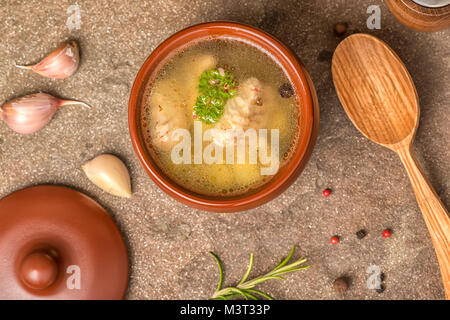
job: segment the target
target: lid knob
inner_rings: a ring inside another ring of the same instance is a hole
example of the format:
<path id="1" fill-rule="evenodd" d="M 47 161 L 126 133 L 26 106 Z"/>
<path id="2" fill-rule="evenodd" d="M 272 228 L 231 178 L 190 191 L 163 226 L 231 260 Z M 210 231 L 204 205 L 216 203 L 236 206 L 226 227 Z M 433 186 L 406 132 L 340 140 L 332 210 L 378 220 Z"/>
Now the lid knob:
<path id="1" fill-rule="evenodd" d="M 41 251 L 37 251 L 32 253 L 25 257 L 22 263 L 20 270 L 20 275 L 23 282 L 27 287 L 34 289 L 43 289 L 47 288 L 52 285 L 56 278 L 58 274 L 58 267 L 56 262 L 54 258 L 49 254 L 45 252 Z"/>

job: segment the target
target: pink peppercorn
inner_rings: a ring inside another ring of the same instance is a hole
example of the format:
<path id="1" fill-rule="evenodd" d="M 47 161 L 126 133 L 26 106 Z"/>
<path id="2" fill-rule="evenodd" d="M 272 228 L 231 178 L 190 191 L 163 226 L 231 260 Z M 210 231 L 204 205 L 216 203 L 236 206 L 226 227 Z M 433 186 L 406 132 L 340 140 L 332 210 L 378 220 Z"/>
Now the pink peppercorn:
<path id="1" fill-rule="evenodd" d="M 331 244 L 337 244 L 339 242 L 339 238 L 336 236 L 332 236 L 330 240 Z"/>

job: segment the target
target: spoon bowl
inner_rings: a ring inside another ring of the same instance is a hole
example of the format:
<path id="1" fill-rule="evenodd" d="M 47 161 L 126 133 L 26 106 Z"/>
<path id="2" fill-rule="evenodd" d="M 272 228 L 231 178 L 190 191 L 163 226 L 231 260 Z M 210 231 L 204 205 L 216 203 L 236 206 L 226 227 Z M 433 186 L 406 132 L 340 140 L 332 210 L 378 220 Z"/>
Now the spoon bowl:
<path id="1" fill-rule="evenodd" d="M 450 300 L 450 221 L 447 210 L 422 172 L 417 161 L 412 153 L 411 146 L 419 121 L 419 102 L 417 92 L 411 77 L 401 60 L 387 44 L 375 37 L 367 34 L 354 34 L 341 42 L 335 51 L 332 62 L 332 71 L 334 84 L 339 98 L 344 109 L 353 123 L 367 138 L 396 152 L 400 158 L 407 172 L 435 248 L 442 275 L 446 297 Z"/>
<path id="2" fill-rule="evenodd" d="M 335 86 L 340 100 L 352 122 L 367 138 L 379 144 L 392 148 L 397 144 L 408 138 L 412 139 L 418 125 L 419 115 L 419 104 L 417 92 L 408 71 L 396 53 L 383 42 L 374 37 L 367 34 L 357 34 L 346 39 L 339 45 L 334 54 L 332 68 Z M 385 64 L 380 64 L 380 59 L 384 60 Z"/>

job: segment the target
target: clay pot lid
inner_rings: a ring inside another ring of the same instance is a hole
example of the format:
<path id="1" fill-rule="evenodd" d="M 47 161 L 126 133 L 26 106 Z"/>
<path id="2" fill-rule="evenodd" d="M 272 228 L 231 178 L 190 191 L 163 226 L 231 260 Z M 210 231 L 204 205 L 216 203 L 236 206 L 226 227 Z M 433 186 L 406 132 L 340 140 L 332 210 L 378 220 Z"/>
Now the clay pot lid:
<path id="1" fill-rule="evenodd" d="M 59 186 L 36 186 L 17 191 L 0 200 L 0 299 L 122 299 L 126 292 L 128 281 L 128 257 L 126 247 L 118 228 L 104 209 L 96 202 L 84 194 L 68 188 Z"/>

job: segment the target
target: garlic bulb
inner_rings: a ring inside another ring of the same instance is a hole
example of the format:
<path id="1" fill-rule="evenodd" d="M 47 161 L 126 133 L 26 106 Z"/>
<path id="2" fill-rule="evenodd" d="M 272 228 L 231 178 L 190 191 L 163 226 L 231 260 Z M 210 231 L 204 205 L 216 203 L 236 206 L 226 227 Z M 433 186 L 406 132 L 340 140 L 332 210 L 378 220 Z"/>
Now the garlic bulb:
<path id="1" fill-rule="evenodd" d="M 82 168 L 89 180 L 105 191 L 116 196 L 130 198 L 131 196 L 131 184 L 128 170 L 123 162 L 115 156 L 110 154 L 103 154 L 96 157 L 82 166 Z"/>
<path id="2" fill-rule="evenodd" d="M 42 60 L 38 63 L 34 65 L 24 66 L 20 65 L 16 65 L 16 67 L 26 69 L 30 69 L 41 75 L 49 78 L 58 79 L 63 79 L 68 77 L 75 73 L 78 67 L 79 63 L 79 50 L 78 45 L 75 41 L 71 41 L 62 44 L 48 55 Z"/>
<path id="3" fill-rule="evenodd" d="M 57 98 L 45 93 L 36 93 L 14 99 L 7 102 L 0 107 L 0 119 L 3 119 L 8 126 L 17 133 L 26 134 L 31 134 L 38 131 L 47 125 L 59 107 L 71 104 L 76 104 L 88 107 L 88 105 L 82 102 L 70 100 L 65 100 Z"/>

